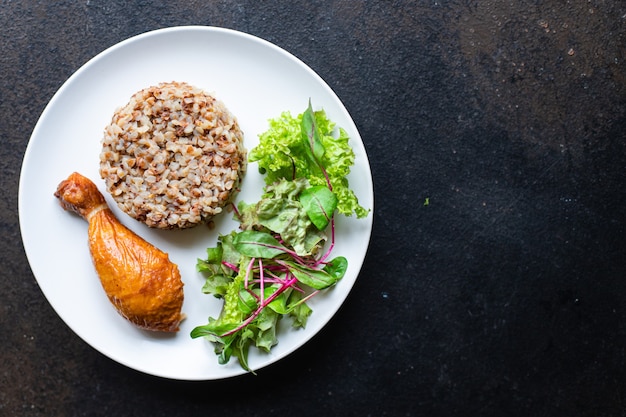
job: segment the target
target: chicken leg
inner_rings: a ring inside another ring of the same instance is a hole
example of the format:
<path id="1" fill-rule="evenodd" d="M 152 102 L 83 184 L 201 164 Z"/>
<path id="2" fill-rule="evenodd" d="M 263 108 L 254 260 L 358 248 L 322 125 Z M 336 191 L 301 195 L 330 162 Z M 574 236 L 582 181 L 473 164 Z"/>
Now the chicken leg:
<path id="1" fill-rule="evenodd" d="M 66 210 L 75 212 L 88 222 L 88 242 L 92 260 L 103 287 L 110 301 L 122 316 L 140 328 L 148 330 L 171 332 L 177 331 L 184 316 L 181 312 L 183 301 L 183 285 L 177 265 L 171 262 L 168 255 L 152 245 L 120 223 L 108 206 L 103 196 L 92 181 L 78 173 L 74 173 L 60 183 L 54 195 L 59 199 L 62 207 Z"/>

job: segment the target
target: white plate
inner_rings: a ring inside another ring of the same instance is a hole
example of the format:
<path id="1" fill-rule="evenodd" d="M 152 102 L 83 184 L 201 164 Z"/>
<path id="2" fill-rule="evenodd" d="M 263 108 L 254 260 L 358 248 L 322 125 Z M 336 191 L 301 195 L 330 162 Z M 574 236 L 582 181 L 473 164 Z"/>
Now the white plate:
<path id="1" fill-rule="evenodd" d="M 126 103 L 135 91 L 165 81 L 185 81 L 216 94 L 237 117 L 245 135 L 245 145 L 249 150 L 258 143 L 258 135 L 268 128 L 267 121 L 288 109 L 294 116 L 305 110 L 310 98 L 315 109 L 324 108 L 329 118 L 348 131 L 357 158 L 349 180 L 363 207 L 373 208 L 373 188 L 368 158 L 355 124 L 337 96 L 317 74 L 294 56 L 270 43 L 247 34 L 221 28 L 188 26 L 156 30 L 126 40 L 97 55 L 72 75 L 54 96 L 42 114 L 33 132 L 24 157 L 19 187 L 19 217 L 25 251 L 40 288 L 56 312 L 79 337 L 106 356 L 129 367 L 152 375 L 181 380 L 207 380 L 224 378 L 244 373 L 235 358 L 228 365 L 219 365 L 211 344 L 203 339 L 190 339 L 190 330 L 220 313 L 221 301 L 200 292 L 204 280 L 195 270 L 196 259 L 205 257 L 206 248 L 215 245 L 219 233 L 227 233 L 237 227 L 230 214 L 218 216 L 216 230 L 200 227 L 182 231 L 163 231 L 150 229 L 120 212 L 105 191 L 107 201 L 122 222 L 137 233 L 166 252 L 179 266 L 185 286 L 184 312 L 188 315 L 176 336 L 157 335 L 139 330 L 121 318 L 109 303 L 95 273 L 87 247 L 87 223 L 77 216 L 63 210 L 53 195 L 59 182 L 75 171 L 89 177 L 104 191 L 104 184 L 98 173 L 102 132 L 117 107 Z M 349 294 L 361 267 L 369 244 L 373 216 L 371 212 L 366 219 L 338 216 L 335 255 L 346 256 L 350 264 L 346 276 L 332 289 L 313 298 L 310 303 L 314 311 L 305 330 L 292 330 L 286 321 L 279 331 L 279 343 L 269 355 L 251 348 L 249 361 L 252 368 L 257 370 L 282 358 L 308 341 L 331 319 Z M 255 164 L 250 164 L 238 200 L 258 201 L 263 183 Z"/>

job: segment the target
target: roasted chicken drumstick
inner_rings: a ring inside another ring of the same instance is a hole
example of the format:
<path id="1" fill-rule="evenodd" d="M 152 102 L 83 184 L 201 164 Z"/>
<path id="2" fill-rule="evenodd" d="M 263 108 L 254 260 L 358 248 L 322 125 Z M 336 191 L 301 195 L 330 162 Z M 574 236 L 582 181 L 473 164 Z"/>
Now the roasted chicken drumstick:
<path id="1" fill-rule="evenodd" d="M 93 263 L 108 298 L 122 316 L 140 328 L 148 330 L 171 332 L 178 331 L 180 323 L 184 316 L 181 312 L 183 301 L 183 285 L 177 265 L 170 261 L 168 255 L 152 245 L 121 224 L 109 208 L 103 196 L 92 181 L 78 173 L 74 173 L 60 183 L 54 195 L 59 199 L 62 207 L 66 210 L 73 211 L 88 221 L 88 241 Z"/>

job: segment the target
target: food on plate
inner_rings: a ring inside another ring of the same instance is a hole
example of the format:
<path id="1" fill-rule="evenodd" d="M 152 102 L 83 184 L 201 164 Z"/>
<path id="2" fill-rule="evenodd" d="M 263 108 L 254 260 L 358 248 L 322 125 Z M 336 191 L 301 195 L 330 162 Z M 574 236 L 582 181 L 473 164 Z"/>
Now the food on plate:
<path id="1" fill-rule="evenodd" d="M 343 129 L 337 131 L 323 110 L 314 112 L 310 103 L 307 110 L 295 118 L 284 112 L 279 119 L 270 120 L 270 130 L 260 135 L 260 144 L 250 151 L 249 161 L 259 161 L 259 168 L 266 182 L 261 199 L 252 205 L 240 201 L 234 214 L 240 225 L 240 230 L 219 236 L 217 247 L 207 248 L 207 258 L 197 262 L 197 269 L 207 277 L 202 291 L 223 299 L 223 307 L 218 318 L 209 317 L 207 324 L 195 327 L 190 334 L 192 338 L 204 337 L 214 344 L 219 364 L 226 364 L 233 355 L 244 369 L 251 371 L 247 358 L 251 345 L 268 353 L 277 342 L 277 325 L 282 318 L 288 318 L 294 328 L 304 328 L 312 311 L 307 302 L 314 295 L 335 285 L 346 273 L 349 261 L 343 256 L 331 256 L 335 242 L 335 212 L 360 217 L 367 216 L 369 210 L 361 207 L 346 178 L 354 161 L 354 154 L 348 143 L 348 136 Z"/>
<path id="2" fill-rule="evenodd" d="M 128 103 L 115 112 L 110 123 L 105 129 L 100 156 L 100 175 L 105 180 L 106 188 L 122 211 L 151 227 L 164 229 L 185 228 L 193 227 L 210 219 L 217 214 L 233 199 L 246 166 L 246 152 L 243 145 L 243 134 L 236 119 L 221 101 L 201 89 L 182 82 L 169 82 L 146 88 L 134 94 Z"/>
<path id="3" fill-rule="evenodd" d="M 357 218 L 364 218 L 370 212 L 358 203 L 357 197 L 349 185 L 347 177 L 354 162 L 355 154 L 349 143 L 349 137 L 345 129 L 338 127 L 328 118 L 323 110 L 314 111 L 310 109 L 294 117 L 288 112 L 283 112 L 279 117 L 269 121 L 270 128 L 260 135 L 260 144 L 250 151 L 248 162 L 257 162 L 260 173 L 265 175 L 265 183 L 269 185 L 282 178 L 293 178 L 306 177 L 312 185 L 327 186 L 338 198 L 337 211 L 341 214 L 348 216 L 355 214 Z"/>
<path id="4" fill-rule="evenodd" d="M 169 256 L 121 224 L 109 208 L 103 196 L 92 181 L 78 173 L 72 173 L 68 178 L 60 183 L 54 195 L 58 198 L 63 209 L 77 213 L 88 222 L 88 243 L 93 263 L 105 291 L 110 301 L 122 316 L 140 328 L 153 331 L 174 332 L 179 330 L 179 325 L 185 316 L 181 312 L 184 298 L 183 287 L 178 266 L 169 260 Z"/>

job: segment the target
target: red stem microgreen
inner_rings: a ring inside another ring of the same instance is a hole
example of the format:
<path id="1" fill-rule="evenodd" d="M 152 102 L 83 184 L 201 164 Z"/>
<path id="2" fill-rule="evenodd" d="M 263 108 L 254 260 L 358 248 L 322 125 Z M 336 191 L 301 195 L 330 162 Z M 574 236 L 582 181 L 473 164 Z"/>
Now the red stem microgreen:
<path id="1" fill-rule="evenodd" d="M 258 261 L 259 267 L 259 277 L 260 293 L 260 303 L 263 304 L 264 300 L 264 290 L 265 286 L 264 273 L 262 260 L 260 257 Z"/>

